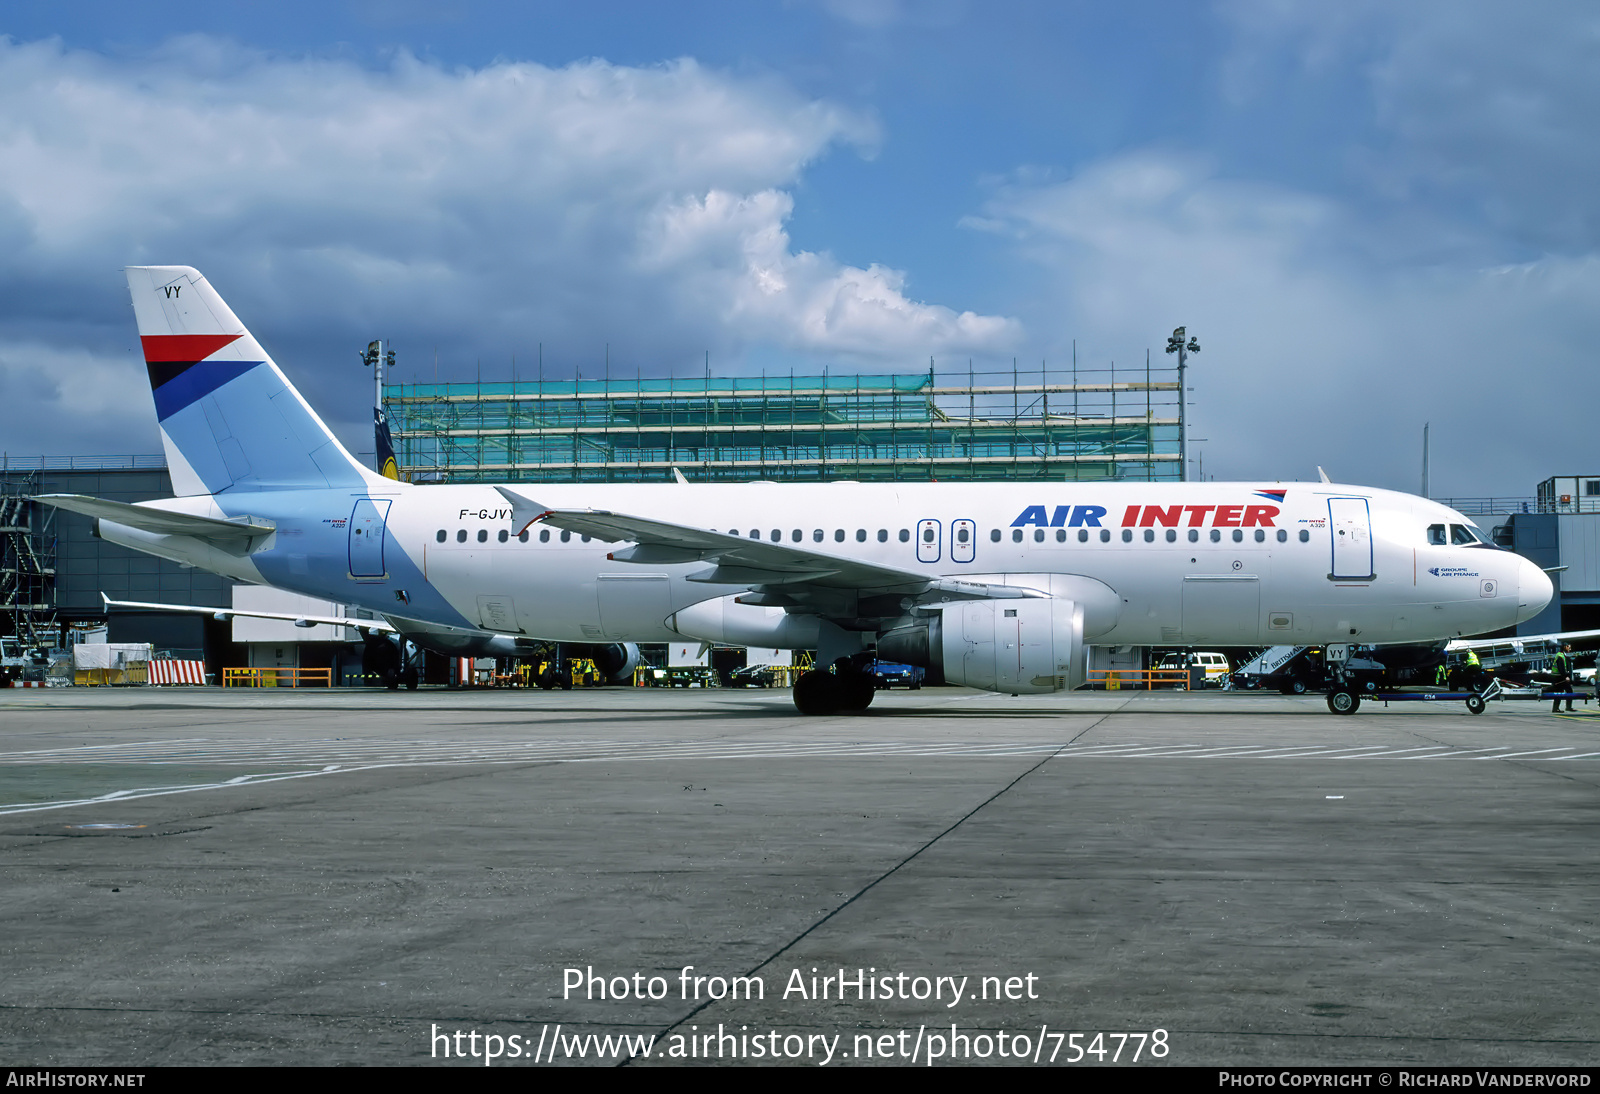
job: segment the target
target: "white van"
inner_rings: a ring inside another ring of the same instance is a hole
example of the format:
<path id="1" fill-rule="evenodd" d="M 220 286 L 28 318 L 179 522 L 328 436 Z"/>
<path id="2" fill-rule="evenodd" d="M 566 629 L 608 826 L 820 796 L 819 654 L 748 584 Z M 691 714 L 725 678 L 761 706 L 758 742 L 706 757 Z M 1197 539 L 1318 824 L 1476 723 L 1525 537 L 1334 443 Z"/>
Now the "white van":
<path id="1" fill-rule="evenodd" d="M 1227 657 L 1219 652 L 1193 651 L 1186 655 L 1179 653 L 1167 654 L 1158 667 L 1162 669 L 1180 669 L 1197 666 L 1205 669 L 1205 687 L 1221 687 L 1231 671 Z"/>

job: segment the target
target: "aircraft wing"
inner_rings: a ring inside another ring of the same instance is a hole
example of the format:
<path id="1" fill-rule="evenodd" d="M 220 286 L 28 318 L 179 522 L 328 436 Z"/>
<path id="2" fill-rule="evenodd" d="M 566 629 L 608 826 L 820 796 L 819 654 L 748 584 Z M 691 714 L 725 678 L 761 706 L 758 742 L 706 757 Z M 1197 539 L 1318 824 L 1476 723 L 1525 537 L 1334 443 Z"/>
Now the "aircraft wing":
<path id="1" fill-rule="evenodd" d="M 102 599 L 108 609 L 113 607 L 146 610 L 156 610 L 189 613 L 201 613 L 224 619 L 235 616 L 291 621 L 300 626 L 327 625 L 357 628 L 387 633 L 397 633 L 397 628 L 383 619 L 366 619 L 341 616 L 330 616 L 245 610 L 202 606 L 113 600 L 102 593 Z"/>
<path id="2" fill-rule="evenodd" d="M 496 489 L 514 504 L 513 523 L 523 529 L 535 521 L 609 542 L 632 544 L 610 554 L 615 561 L 660 565 L 701 561 L 713 564 L 703 571 L 689 575 L 688 580 L 716 584 L 741 584 L 756 588 L 780 588 L 785 593 L 800 595 L 807 589 L 855 593 L 936 593 L 952 599 L 1012 599 L 1047 595 L 1033 589 L 939 577 L 839 556 L 798 545 L 750 539 L 655 519 L 597 510 L 547 509 L 503 486 Z"/>
<path id="3" fill-rule="evenodd" d="M 71 494 L 49 494 L 33 497 L 34 501 L 158 534 L 180 535 L 234 544 L 270 534 L 276 529 L 273 522 L 251 517 L 244 517 L 230 520 L 180 513 L 152 507 Z"/>

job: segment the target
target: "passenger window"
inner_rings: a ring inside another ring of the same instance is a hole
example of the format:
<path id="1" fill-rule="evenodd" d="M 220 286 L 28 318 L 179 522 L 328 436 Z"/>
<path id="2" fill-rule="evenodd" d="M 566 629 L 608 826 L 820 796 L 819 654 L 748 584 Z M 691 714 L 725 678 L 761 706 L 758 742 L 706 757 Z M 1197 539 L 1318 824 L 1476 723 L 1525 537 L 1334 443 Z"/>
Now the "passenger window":
<path id="1" fill-rule="evenodd" d="M 587 543 L 591 541 L 591 536 L 587 534 L 581 536 L 581 542 Z"/>
<path id="2" fill-rule="evenodd" d="M 794 529 L 791 534 L 792 542 L 798 543 L 803 541 L 803 533 L 801 529 Z"/>
<path id="3" fill-rule="evenodd" d="M 1087 528 L 1080 528 L 1078 535 L 1079 542 L 1088 542 L 1089 538 L 1089 533 Z"/>
<path id="4" fill-rule="evenodd" d="M 1166 541 L 1170 543 L 1176 542 L 1177 538 L 1177 533 L 1175 529 L 1168 529 L 1165 535 Z"/>
<path id="5" fill-rule="evenodd" d="M 1187 537 L 1189 542 L 1193 543 L 1199 540 L 1199 530 L 1191 528 L 1188 531 Z"/>
<path id="6" fill-rule="evenodd" d="M 560 534 L 560 541 L 564 543 L 570 542 L 572 534 L 569 530 L 562 530 Z"/>
<path id="7" fill-rule="evenodd" d="M 996 528 L 991 530 L 990 539 L 991 537 L 991 542 L 999 543 L 1002 538 L 1002 533 L 1000 529 Z"/>
<path id="8" fill-rule="evenodd" d="M 857 529 L 855 536 L 856 542 L 866 542 L 867 538 L 867 533 L 865 529 Z"/>
<path id="9" fill-rule="evenodd" d="M 957 541 L 961 544 L 965 544 L 969 541 L 970 535 L 969 531 L 966 527 L 962 527 L 957 530 Z M 884 535 L 880 531 L 880 539 Z"/>
<path id="10" fill-rule="evenodd" d="M 1243 535 L 1243 531 L 1239 529 L 1235 529 L 1232 533 L 1232 538 L 1234 542 L 1242 542 L 1244 537 Z"/>
<path id="11" fill-rule="evenodd" d="M 888 533 L 886 529 L 880 529 L 877 533 L 877 539 L 879 543 L 888 542 Z M 962 536 L 962 541 L 965 542 L 966 533 L 963 529 Z"/>
<path id="12" fill-rule="evenodd" d="M 1111 538 L 1111 533 L 1109 529 L 1101 529 L 1100 534 L 1100 538 L 1101 542 L 1110 542 Z"/>
<path id="13" fill-rule="evenodd" d="M 1255 530 L 1254 537 L 1255 541 L 1259 543 L 1265 541 L 1266 537 L 1265 530 L 1259 528 Z"/>
<path id="14" fill-rule="evenodd" d="M 1121 537 L 1124 543 L 1131 543 L 1133 538 L 1133 533 L 1131 529 L 1123 529 Z"/>
<path id="15" fill-rule="evenodd" d="M 824 530 L 818 529 L 813 530 L 813 541 L 819 543 L 824 541 Z"/>
<path id="16" fill-rule="evenodd" d="M 1308 542 L 1310 538 L 1308 529 L 1301 529 L 1298 534 L 1299 541 L 1303 543 Z"/>
<path id="17" fill-rule="evenodd" d="M 436 542 L 443 543 L 447 541 L 447 532 L 443 529 L 439 529 L 436 534 Z"/>
<path id="18" fill-rule="evenodd" d="M 1022 542 L 1023 536 L 1023 531 L 1019 528 L 1017 529 L 1013 529 L 1012 536 L 1013 543 L 1018 543 Z"/>
<path id="19" fill-rule="evenodd" d="M 467 533 L 465 529 L 458 530 L 456 538 L 457 542 L 464 543 L 467 539 Z"/>
<path id="20" fill-rule="evenodd" d="M 1429 545 L 1446 545 L 1446 539 L 1445 524 L 1435 524 L 1429 526 L 1427 530 L 1427 541 Z"/>
<path id="21" fill-rule="evenodd" d="M 1213 528 L 1210 531 L 1209 537 L 1211 542 L 1215 543 L 1221 541 L 1221 530 Z"/>
<path id="22" fill-rule="evenodd" d="M 1154 542 L 1155 538 L 1155 533 L 1153 529 L 1146 529 L 1144 532 L 1144 542 Z"/>
<path id="23" fill-rule="evenodd" d="M 932 527 L 927 527 L 922 530 L 922 538 L 924 543 L 934 543 L 935 534 Z M 842 532 L 839 534 L 842 536 Z"/>
<path id="24" fill-rule="evenodd" d="M 1282 529 L 1278 529 L 1276 533 L 1276 538 L 1279 543 L 1287 542 L 1288 538 L 1287 530 Z"/>
<path id="25" fill-rule="evenodd" d="M 530 534 L 525 528 L 518 536 L 518 541 L 524 544 L 529 543 Z"/>
<path id="26" fill-rule="evenodd" d="M 845 538 L 845 531 L 842 529 L 836 529 L 834 535 L 835 542 L 844 542 Z"/>
<path id="27" fill-rule="evenodd" d="M 488 538 L 488 533 L 486 529 L 480 529 L 477 534 L 477 541 L 481 543 L 487 542 Z"/>
<path id="28" fill-rule="evenodd" d="M 781 541 L 782 535 L 781 530 L 777 529 L 772 529 L 769 537 L 770 541 L 775 543 Z"/>
<path id="29" fill-rule="evenodd" d="M 539 535 L 539 541 L 542 543 L 548 543 L 550 540 L 550 533 L 548 529 L 542 529 Z"/>
<path id="30" fill-rule="evenodd" d="M 752 528 L 749 533 L 748 538 L 758 540 L 761 538 L 760 529 Z"/>
<path id="31" fill-rule="evenodd" d="M 1045 531 L 1041 528 L 1037 528 L 1034 533 L 1034 538 L 1035 542 L 1044 542 L 1045 538 Z"/>
<path id="32" fill-rule="evenodd" d="M 905 529 L 900 529 L 898 535 L 899 541 L 903 543 L 909 542 L 910 538 L 909 530 Z"/>
<path id="33" fill-rule="evenodd" d="M 1056 538 L 1057 542 L 1064 543 L 1067 539 L 1067 532 L 1065 528 L 1058 528 L 1056 531 Z"/>
<path id="34" fill-rule="evenodd" d="M 499 543 L 506 543 L 509 539 L 509 534 L 508 530 L 502 529 L 499 530 L 497 538 Z"/>

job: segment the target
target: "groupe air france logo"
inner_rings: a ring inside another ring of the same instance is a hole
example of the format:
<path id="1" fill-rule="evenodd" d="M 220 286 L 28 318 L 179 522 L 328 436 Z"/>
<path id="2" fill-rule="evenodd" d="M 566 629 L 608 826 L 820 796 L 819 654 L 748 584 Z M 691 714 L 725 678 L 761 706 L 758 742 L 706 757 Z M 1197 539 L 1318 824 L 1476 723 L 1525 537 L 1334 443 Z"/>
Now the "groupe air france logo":
<path id="1" fill-rule="evenodd" d="M 1459 567 L 1430 567 L 1427 572 L 1434 576 L 1444 578 L 1454 578 L 1459 577 L 1474 578 L 1479 576 L 1478 572 Z"/>

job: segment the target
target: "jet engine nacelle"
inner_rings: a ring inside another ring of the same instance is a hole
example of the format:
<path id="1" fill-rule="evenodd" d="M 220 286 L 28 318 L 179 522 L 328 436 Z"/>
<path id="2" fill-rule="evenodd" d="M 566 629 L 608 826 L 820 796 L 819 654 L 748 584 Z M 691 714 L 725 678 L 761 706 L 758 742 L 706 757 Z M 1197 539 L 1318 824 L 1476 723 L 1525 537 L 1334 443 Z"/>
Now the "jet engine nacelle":
<path id="1" fill-rule="evenodd" d="M 630 642 L 593 647 L 590 655 L 596 667 L 610 684 L 622 684 L 630 682 L 634 671 L 640 663 L 640 652 L 637 644 Z"/>
<path id="2" fill-rule="evenodd" d="M 1052 597 L 958 602 L 918 623 L 889 632 L 880 638 L 877 651 L 881 659 L 923 666 L 942 676 L 945 682 L 1011 694 L 1035 694 L 1074 689 L 1085 681 L 1084 609 L 1079 602 Z"/>
<path id="3" fill-rule="evenodd" d="M 821 621 L 814 615 L 790 615 L 781 607 L 760 606 L 739 603 L 737 596 L 731 595 L 700 602 L 680 610 L 666 620 L 667 626 L 681 635 L 707 642 L 770 648 L 813 649 L 818 647 Z"/>

